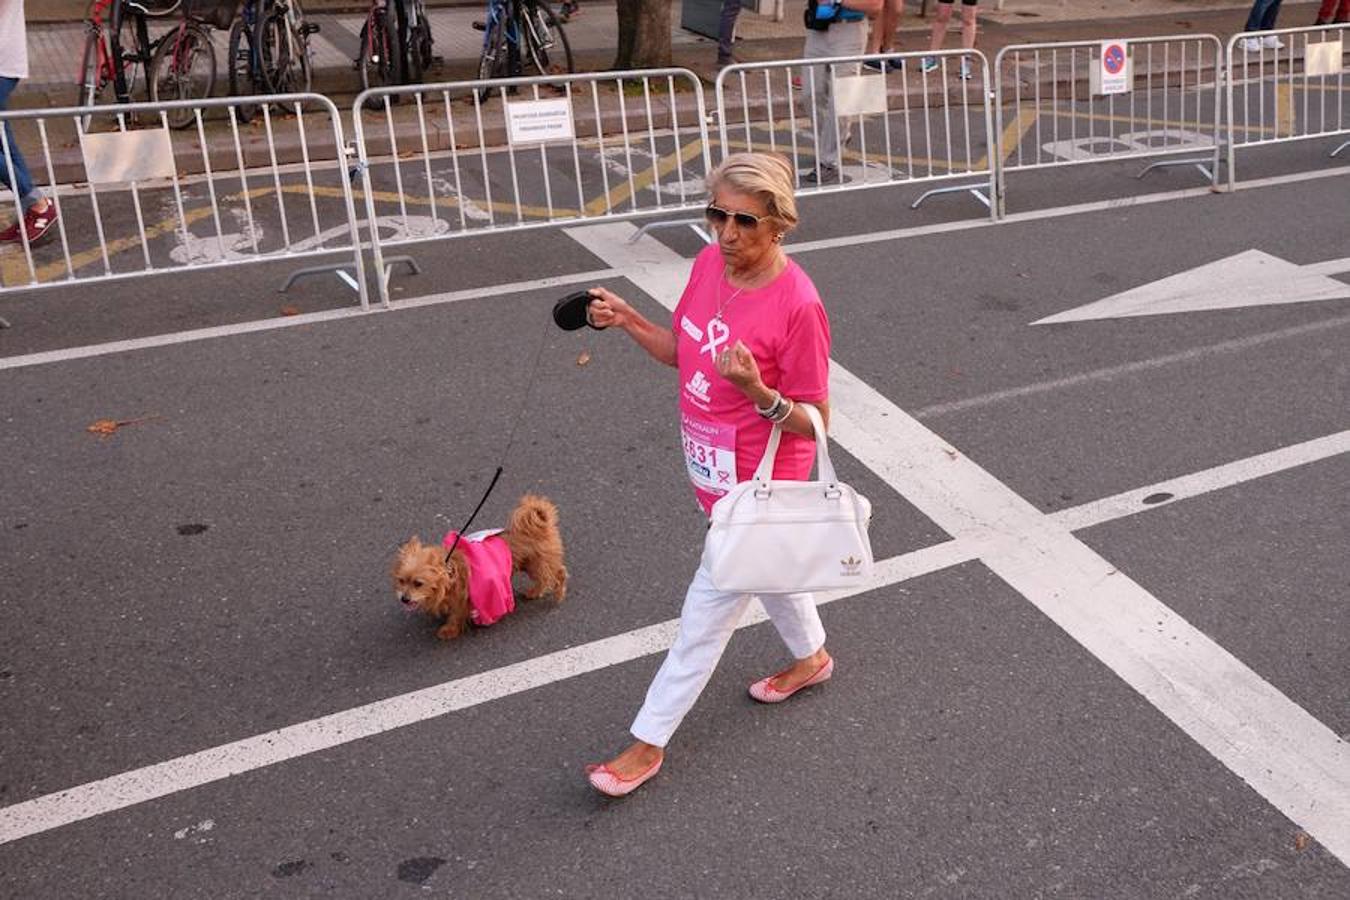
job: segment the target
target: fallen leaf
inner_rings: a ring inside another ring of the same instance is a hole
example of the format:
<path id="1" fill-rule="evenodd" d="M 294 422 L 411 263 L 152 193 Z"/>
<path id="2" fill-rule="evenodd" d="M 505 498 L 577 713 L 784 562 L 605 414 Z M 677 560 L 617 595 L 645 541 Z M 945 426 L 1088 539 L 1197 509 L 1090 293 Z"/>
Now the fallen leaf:
<path id="1" fill-rule="evenodd" d="M 579 366 L 586 366 L 591 360 L 591 354 L 584 350 L 578 357 L 576 363 Z"/>
<path id="2" fill-rule="evenodd" d="M 299 315 L 301 311 L 299 308 L 292 305 L 285 305 L 279 308 L 280 315 L 285 316 L 292 316 Z"/>
<path id="3" fill-rule="evenodd" d="M 1300 831 L 1295 834 L 1294 845 L 1296 851 L 1301 852 L 1308 848 L 1311 841 L 1310 836 L 1304 832 Z"/>
<path id="4" fill-rule="evenodd" d="M 87 431 L 102 436 L 110 436 L 121 427 L 163 418 L 161 416 L 153 415 L 127 420 L 100 419 L 96 421 L 87 427 Z"/>

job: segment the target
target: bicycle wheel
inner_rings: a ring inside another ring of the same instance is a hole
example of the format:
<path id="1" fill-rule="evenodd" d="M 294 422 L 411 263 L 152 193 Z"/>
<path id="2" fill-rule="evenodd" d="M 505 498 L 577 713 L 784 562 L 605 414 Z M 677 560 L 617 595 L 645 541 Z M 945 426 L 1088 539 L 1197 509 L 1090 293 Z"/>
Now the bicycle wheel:
<path id="1" fill-rule="evenodd" d="M 529 26 L 521 29 L 524 46 L 523 61 L 527 67 L 533 67 L 539 75 L 571 74 L 575 70 L 571 48 L 564 29 L 551 8 L 541 3 L 522 12 L 523 25 Z"/>
<path id="2" fill-rule="evenodd" d="M 254 95 L 265 92 L 265 87 L 258 83 L 252 39 L 252 29 L 242 16 L 234 21 L 231 28 L 228 47 L 229 61 L 228 69 L 229 91 L 232 96 Z M 248 122 L 259 112 L 258 104 L 241 104 L 236 107 L 239 121 Z"/>
<path id="3" fill-rule="evenodd" d="M 81 62 L 76 81 L 76 106 L 94 106 L 100 102 L 100 98 L 108 84 L 104 62 L 107 58 L 107 49 L 102 30 L 91 23 L 87 30 Z M 80 119 L 80 130 L 87 131 L 92 119 L 92 115 L 82 115 Z"/>
<path id="4" fill-rule="evenodd" d="M 210 97 L 214 89 L 216 74 L 215 52 L 208 34 L 204 28 L 196 23 L 188 22 L 163 37 L 155 49 L 148 76 L 151 100 L 155 102 L 178 100 L 198 100 Z M 170 126 L 176 129 L 186 128 L 195 121 L 195 111 L 191 106 L 168 111 L 167 116 Z"/>
<path id="5" fill-rule="evenodd" d="M 508 63 L 508 44 L 504 19 L 497 18 L 488 23 L 478 69 L 478 80 L 487 80 L 500 77 L 506 74 Z M 492 91 L 491 86 L 485 85 L 478 89 L 479 99 L 483 101 L 488 99 Z"/>
<path id="6" fill-rule="evenodd" d="M 429 22 L 426 17 L 425 11 L 420 2 L 415 4 L 415 22 L 410 29 L 409 38 L 408 56 L 410 67 L 410 80 L 414 83 L 421 83 L 432 64 L 432 49 L 434 42 Z"/>
<path id="7" fill-rule="evenodd" d="M 391 43 L 387 29 L 385 16 L 377 10 L 372 10 L 361 30 L 360 37 L 360 51 L 358 62 L 364 90 L 396 84 L 396 74 L 392 68 Z"/>
<path id="8" fill-rule="evenodd" d="M 275 94 L 308 91 L 312 78 L 306 36 L 291 23 L 284 0 L 274 0 L 268 3 L 255 25 L 254 43 L 258 50 L 261 74 L 267 93 Z"/>

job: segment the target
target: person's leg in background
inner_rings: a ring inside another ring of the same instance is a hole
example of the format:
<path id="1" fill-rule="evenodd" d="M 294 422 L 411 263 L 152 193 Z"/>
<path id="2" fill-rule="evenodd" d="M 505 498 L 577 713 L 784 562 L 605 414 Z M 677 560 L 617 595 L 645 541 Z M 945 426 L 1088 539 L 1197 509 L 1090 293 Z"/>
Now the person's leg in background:
<path id="1" fill-rule="evenodd" d="M 816 127 L 817 131 L 817 150 L 820 166 L 820 183 L 847 183 L 853 179 L 842 173 L 842 146 L 848 143 L 851 132 L 852 120 L 839 121 L 834 102 L 832 80 L 858 74 L 859 68 L 855 62 L 830 66 L 815 66 L 815 84 L 817 103 Z M 862 54 L 866 45 L 867 23 L 865 19 L 837 22 L 824 32 L 808 31 L 808 42 L 813 35 L 823 36 L 817 57 L 854 57 Z M 804 184 L 816 183 L 815 174 L 814 170 L 801 179 Z"/>
<path id="2" fill-rule="evenodd" d="M 1316 25 L 1337 24 L 1345 23 L 1350 20 L 1350 0 L 1322 0 L 1315 22 Z"/>
<path id="3" fill-rule="evenodd" d="M 941 49 L 945 40 L 949 23 L 953 13 L 954 0 L 939 0 L 930 38 L 930 50 L 936 50 Z M 925 60 L 925 70 L 930 70 L 927 66 Z"/>
<path id="4" fill-rule="evenodd" d="M 1272 26 L 1281 0 L 1254 0 L 1245 25 L 1244 30 L 1249 32 L 1265 30 Z M 1271 25 L 1266 25 L 1268 20 Z"/>
<path id="5" fill-rule="evenodd" d="M 871 54 L 891 52 L 893 48 L 894 35 L 901 18 L 904 0 L 886 0 L 885 4 L 880 12 L 869 20 L 870 29 L 865 52 Z M 878 71 L 884 71 L 901 68 L 901 60 L 877 60 L 865 63 L 866 67 Z"/>
<path id="6" fill-rule="evenodd" d="M 805 69 L 801 75 L 811 117 L 810 122 L 815 140 L 816 165 L 799 176 L 802 184 L 815 184 L 837 178 L 838 150 L 834 125 L 829 119 L 832 108 L 830 89 L 830 68 L 826 66 L 812 66 Z M 830 57 L 829 31 L 807 30 L 803 48 L 803 57 L 807 59 Z"/>
<path id="7" fill-rule="evenodd" d="M 734 62 L 733 49 L 736 22 L 741 10 L 741 0 L 722 0 L 719 23 L 717 67 L 721 68 Z"/>
<path id="8" fill-rule="evenodd" d="M 1261 20 L 1261 30 L 1270 30 L 1276 28 L 1276 21 L 1282 0 L 1270 0 L 1270 1 Z"/>
<path id="9" fill-rule="evenodd" d="M 53 209 L 50 202 L 34 184 L 10 123 L 6 121 L 4 126 L 5 144 L 8 149 L 8 160 L 0 153 L 0 183 L 14 191 L 24 215 L 22 219 L 29 224 L 28 232 L 30 242 L 44 235 L 55 217 L 45 215 Z M 9 98 L 20 79 L 9 77 L 0 77 L 0 112 L 7 110 Z M 18 221 L 0 232 L 0 242 L 21 242 Z M 15 183 L 10 183 L 10 170 L 12 164 Z"/>
<path id="10" fill-rule="evenodd" d="M 975 48 L 977 29 L 977 2 L 963 2 L 962 9 L 962 44 L 965 49 L 971 49 Z"/>
<path id="11" fill-rule="evenodd" d="M 941 49 L 944 43 L 955 3 L 954 0 L 940 0 L 932 30 L 929 49 L 935 51 Z M 977 29 L 977 0 L 962 0 L 962 46 L 966 49 L 974 49 Z M 936 57 L 929 56 L 923 59 L 922 68 L 924 72 L 932 72 L 941 66 Z M 968 59 L 962 58 L 960 64 L 960 77 L 965 78 L 971 77 L 971 66 Z"/>
<path id="12" fill-rule="evenodd" d="M 1274 27 L 1281 0 L 1255 0 L 1243 30 L 1249 32 L 1268 30 Z M 1263 47 L 1277 49 L 1284 47 L 1277 36 L 1271 35 L 1264 38 L 1252 37 L 1243 38 L 1238 44 L 1245 52 L 1259 52 Z"/>

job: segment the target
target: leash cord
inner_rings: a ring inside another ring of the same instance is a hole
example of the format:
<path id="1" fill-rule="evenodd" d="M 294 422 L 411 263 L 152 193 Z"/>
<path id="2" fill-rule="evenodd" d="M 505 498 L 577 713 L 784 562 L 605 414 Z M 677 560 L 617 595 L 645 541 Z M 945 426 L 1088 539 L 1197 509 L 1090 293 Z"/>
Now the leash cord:
<path id="1" fill-rule="evenodd" d="M 528 407 L 529 400 L 536 378 L 539 364 L 545 344 L 550 322 L 546 319 L 540 333 L 538 344 L 522 401 L 511 430 L 506 447 L 500 456 L 503 462 L 509 457 L 519 426 Z M 503 473 L 504 466 L 499 464 L 481 499 L 462 527 L 457 531 L 454 539 L 446 554 L 445 563 L 448 569 L 452 555 L 463 535 L 481 510 Z"/>

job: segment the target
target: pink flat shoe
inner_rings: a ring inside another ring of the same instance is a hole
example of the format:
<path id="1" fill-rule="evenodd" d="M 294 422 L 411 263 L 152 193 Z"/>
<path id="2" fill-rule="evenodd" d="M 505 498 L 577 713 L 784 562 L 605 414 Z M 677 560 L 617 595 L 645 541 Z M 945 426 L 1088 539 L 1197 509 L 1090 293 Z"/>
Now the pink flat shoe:
<path id="1" fill-rule="evenodd" d="M 834 669 L 834 661 L 831 656 L 812 676 L 790 691 L 781 691 L 773 686 L 773 679 L 785 674 L 787 670 L 757 681 L 749 687 L 749 693 L 752 698 L 763 703 L 779 703 L 787 699 L 797 692 L 807 687 L 821 683 L 830 679 Z"/>
<path id="2" fill-rule="evenodd" d="M 661 767 L 664 756 L 645 771 L 631 779 L 624 779 L 604 764 L 586 766 L 585 771 L 592 787 L 601 793 L 611 797 L 622 797 L 631 793 L 655 775 Z"/>

